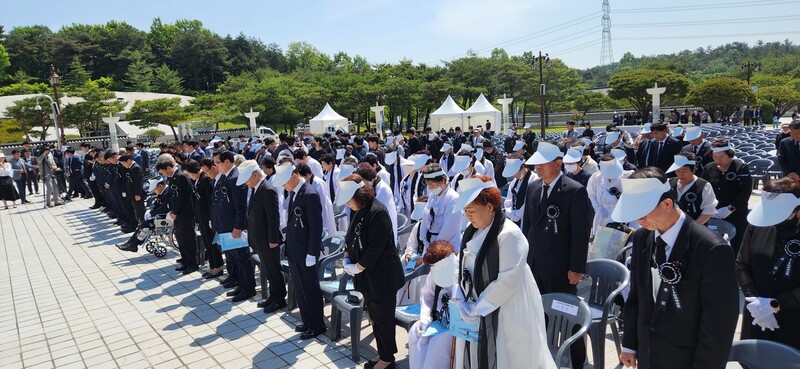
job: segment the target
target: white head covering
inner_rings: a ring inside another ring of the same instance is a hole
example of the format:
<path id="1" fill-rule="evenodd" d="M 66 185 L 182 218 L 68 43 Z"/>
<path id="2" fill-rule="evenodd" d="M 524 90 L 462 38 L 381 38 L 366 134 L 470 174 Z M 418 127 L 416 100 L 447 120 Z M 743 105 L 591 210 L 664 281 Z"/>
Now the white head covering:
<path id="1" fill-rule="evenodd" d="M 619 177 L 623 172 L 623 168 L 622 164 L 619 160 L 613 159 L 615 160 L 602 161 L 598 162 L 599 170 L 602 176 L 608 179 L 615 179 Z"/>
<path id="2" fill-rule="evenodd" d="M 684 133 L 684 129 L 681 127 L 677 127 L 673 130 L 672 131 L 671 136 L 673 137 L 677 137 Z"/>
<path id="3" fill-rule="evenodd" d="M 460 155 L 455 157 L 454 162 L 450 169 L 451 173 L 457 173 L 462 171 L 466 169 L 470 164 L 473 158 L 469 156 Z"/>
<path id="4" fill-rule="evenodd" d="M 415 202 L 415 206 L 413 211 L 410 216 L 410 219 L 416 221 L 423 219 L 425 213 L 425 209 L 427 204 L 426 202 Z"/>
<path id="5" fill-rule="evenodd" d="M 493 187 L 495 186 L 492 181 L 485 182 L 479 178 L 466 178 L 468 179 L 463 179 L 458 182 L 458 193 L 459 197 L 454 208 L 454 212 L 460 211 L 470 203 L 475 200 L 482 190 Z"/>
<path id="6" fill-rule="evenodd" d="M 397 153 L 396 151 L 392 151 L 394 152 L 386 153 L 385 156 L 384 160 L 387 165 L 393 165 L 397 160 Z"/>
<path id="7" fill-rule="evenodd" d="M 748 222 L 754 226 L 763 227 L 772 226 L 782 222 L 788 218 L 797 206 L 800 206 L 800 200 L 794 194 L 788 193 L 774 193 L 763 191 L 761 193 L 761 200 L 750 212 L 747 216 Z"/>
<path id="8" fill-rule="evenodd" d="M 239 186 L 243 185 L 252 175 L 255 172 L 260 169 L 258 163 L 254 160 L 247 160 L 238 166 L 239 175 L 238 175 L 236 185 Z"/>
<path id="9" fill-rule="evenodd" d="M 674 163 L 670 166 L 666 172 L 666 173 L 670 173 L 675 171 L 680 168 L 687 165 L 696 165 L 696 161 L 692 160 L 690 160 L 686 157 L 682 155 L 674 155 Z"/>
<path id="10" fill-rule="evenodd" d="M 412 155 L 411 159 L 414 163 L 413 170 L 418 170 L 425 166 L 427 162 L 431 159 L 431 156 L 426 154 L 414 154 L 416 155 Z"/>
<path id="11" fill-rule="evenodd" d="M 345 164 L 340 166 L 340 171 L 337 179 L 339 180 L 343 179 L 352 174 L 356 172 L 356 167 L 353 166 L 349 164 Z"/>
<path id="12" fill-rule="evenodd" d="M 660 199 L 663 194 L 671 189 L 669 181 L 662 183 L 658 178 L 644 178 L 638 179 L 622 178 L 621 183 L 623 192 L 612 213 L 612 219 L 617 222 L 627 223 L 642 218 L 654 210 Z"/>
<path id="13" fill-rule="evenodd" d="M 162 177 L 159 176 L 148 180 L 148 188 L 147 193 L 152 193 L 155 189 L 157 185 L 163 181 Z"/>
<path id="14" fill-rule="evenodd" d="M 213 145 L 214 143 L 219 142 L 225 141 L 220 137 L 218 136 L 214 136 L 212 140 L 209 141 L 209 144 Z"/>
<path id="15" fill-rule="evenodd" d="M 567 164 L 576 163 L 580 162 L 582 159 L 583 153 L 583 149 L 579 147 L 574 147 L 567 150 L 567 154 L 563 157 L 563 162 Z"/>
<path id="16" fill-rule="evenodd" d="M 272 182 L 274 186 L 280 188 L 288 182 L 291 176 L 295 169 L 295 166 L 289 163 L 285 163 L 285 164 L 275 167 L 275 174 L 272 178 Z"/>
<path id="17" fill-rule="evenodd" d="M 475 155 L 476 160 L 480 160 L 483 158 L 484 152 L 483 148 L 476 150 Z"/>
<path id="18" fill-rule="evenodd" d="M 525 145 L 525 141 L 523 140 L 517 140 L 512 150 L 513 151 L 515 152 L 521 150 Z"/>
<path id="19" fill-rule="evenodd" d="M 264 147 L 264 144 L 253 144 L 252 146 L 251 144 L 250 150 L 251 152 L 255 152 Z"/>
<path id="20" fill-rule="evenodd" d="M 524 125 L 524 129 L 529 129 L 531 128 L 531 124 L 529 123 Z"/>
<path id="21" fill-rule="evenodd" d="M 611 154 L 620 162 L 627 159 L 627 154 L 625 150 L 615 148 L 611 150 Z"/>
<path id="22" fill-rule="evenodd" d="M 535 153 L 526 161 L 525 165 L 536 165 L 549 163 L 564 156 L 560 149 L 556 146 L 550 143 L 546 142 L 540 142 Z"/>
<path id="23" fill-rule="evenodd" d="M 641 129 L 640 132 L 640 134 L 644 134 L 651 133 L 651 123 L 645 123 Z"/>
<path id="24" fill-rule="evenodd" d="M 689 127 L 685 129 L 685 131 L 684 140 L 689 141 L 694 140 L 700 137 L 702 133 L 702 131 L 700 127 L 694 126 L 693 127 Z"/>
<path id="25" fill-rule="evenodd" d="M 340 148 L 336 150 L 336 160 L 340 160 L 343 159 L 346 152 L 346 149 L 344 148 Z"/>
<path id="26" fill-rule="evenodd" d="M 445 143 L 440 150 L 440 152 L 445 152 L 453 149 L 453 146 L 449 143 Z"/>
<path id="27" fill-rule="evenodd" d="M 621 133 L 620 131 L 612 131 L 607 133 L 605 141 L 606 144 L 610 144 L 614 142 L 620 137 Z"/>
<path id="28" fill-rule="evenodd" d="M 503 177 L 509 178 L 515 175 L 521 168 L 523 164 L 523 160 L 514 158 L 512 159 L 507 159 L 505 167 L 502 173 Z"/>
<path id="29" fill-rule="evenodd" d="M 357 190 L 365 186 L 364 181 L 357 183 L 351 180 L 345 181 L 339 180 L 339 193 L 336 197 L 336 206 L 342 206 L 347 202 L 353 197 Z"/>
<path id="30" fill-rule="evenodd" d="M 457 260 L 455 254 L 451 253 L 451 254 L 430 266 L 430 271 L 429 273 L 432 280 L 437 286 L 444 288 L 453 287 L 455 272 L 458 266 Z"/>
<path id="31" fill-rule="evenodd" d="M 475 150 L 476 149 L 471 146 L 473 145 L 468 144 L 464 143 L 466 144 L 462 144 L 458 152 L 458 153 L 465 152 L 474 152 Z"/>

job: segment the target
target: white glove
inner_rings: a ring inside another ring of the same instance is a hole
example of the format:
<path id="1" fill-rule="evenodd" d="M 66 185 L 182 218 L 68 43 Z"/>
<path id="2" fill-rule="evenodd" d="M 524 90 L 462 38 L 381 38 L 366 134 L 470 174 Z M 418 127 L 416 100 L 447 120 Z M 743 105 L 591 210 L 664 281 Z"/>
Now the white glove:
<path id="1" fill-rule="evenodd" d="M 431 322 L 428 318 L 423 320 L 419 320 L 415 325 L 418 335 L 421 336 L 424 334 Z"/>
<path id="2" fill-rule="evenodd" d="M 349 275 L 354 276 L 362 272 L 364 270 L 359 269 L 355 264 L 349 263 L 351 264 L 344 264 L 345 272 L 347 272 Z"/>
<path id="3" fill-rule="evenodd" d="M 316 263 L 316 257 L 312 255 L 307 255 L 306 257 L 306 261 L 305 263 L 307 267 L 310 267 L 315 265 Z"/>
<path id="4" fill-rule="evenodd" d="M 144 215 L 144 219 L 146 220 L 150 220 L 152 217 L 150 211 L 151 210 L 147 210 Z"/>
<path id="5" fill-rule="evenodd" d="M 762 327 L 762 330 L 769 329 L 774 330 L 779 328 L 774 314 L 776 310 L 770 306 L 770 298 L 756 297 L 746 297 L 747 305 L 747 309 L 754 318 L 753 325 L 757 324 Z"/>
<path id="6" fill-rule="evenodd" d="M 463 301 L 459 301 L 459 312 L 462 320 L 467 321 L 474 321 L 479 317 L 479 313 L 475 309 L 475 303 L 471 301 L 465 300 L 461 300 Z"/>

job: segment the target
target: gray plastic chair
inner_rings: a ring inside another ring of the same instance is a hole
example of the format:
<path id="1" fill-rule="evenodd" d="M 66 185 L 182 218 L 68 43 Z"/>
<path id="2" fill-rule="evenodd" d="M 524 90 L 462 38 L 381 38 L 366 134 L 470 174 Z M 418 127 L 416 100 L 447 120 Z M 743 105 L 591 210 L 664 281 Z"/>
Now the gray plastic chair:
<path id="1" fill-rule="evenodd" d="M 763 340 L 748 339 L 734 342 L 732 346 L 728 361 L 735 362 L 745 365 L 750 369 L 773 369 L 777 368 L 786 369 L 800 369 L 800 351 L 793 347 L 773 341 Z"/>
<path id="2" fill-rule="evenodd" d="M 395 321 L 396 325 L 401 327 L 408 331 L 415 322 L 419 320 L 420 316 L 418 315 L 412 315 L 405 313 L 403 309 L 406 306 L 398 306 L 395 311 Z M 426 263 L 421 265 L 405 275 L 405 283 L 408 283 L 412 280 L 423 275 L 427 275 L 430 270 L 429 266 Z"/>
<path id="3" fill-rule="evenodd" d="M 614 300 L 630 282 L 630 271 L 621 263 L 613 260 L 603 259 L 587 260 L 585 274 L 591 278 L 591 284 L 588 297 L 583 296 L 589 307 L 592 315 L 592 319 L 589 334 L 591 341 L 595 369 L 603 369 L 605 361 L 605 346 L 606 328 L 610 323 L 618 356 L 621 350 L 620 335 L 614 319 L 616 307 Z"/>
<path id="4" fill-rule="evenodd" d="M 331 254 L 321 257 L 318 263 L 319 266 L 318 271 L 320 280 L 324 280 L 326 276 L 330 276 L 327 278 L 336 278 L 335 269 L 329 266 L 340 257 L 341 257 L 344 244 L 343 238 L 339 236 L 335 236 L 331 237 L 328 237 L 322 240 L 322 244 L 323 250 L 326 246 L 330 250 L 334 250 Z M 287 311 L 290 312 L 294 310 L 297 306 L 295 295 L 294 287 L 291 279 L 288 261 L 286 258 L 281 261 L 281 266 L 282 272 L 287 283 Z M 326 269 L 330 273 L 326 274 Z"/>
<path id="5" fill-rule="evenodd" d="M 592 317 L 591 312 L 587 304 L 575 295 L 563 293 L 551 293 L 542 295 L 542 300 L 544 312 L 547 322 L 546 335 L 547 343 L 556 364 L 560 368 L 564 367 L 573 368 L 569 351 L 569 347 L 575 342 L 583 337 L 587 332 L 591 324 Z M 569 305 L 569 308 L 575 307 L 578 311 L 574 314 L 554 309 L 553 306 L 554 301 Z M 575 326 L 581 327 L 574 333 L 572 333 Z"/>
<path id="6" fill-rule="evenodd" d="M 747 162 L 751 174 L 753 185 L 753 189 L 758 188 L 758 181 L 760 180 L 764 182 L 768 181 L 770 177 L 770 171 L 773 164 L 772 160 L 759 158 L 758 159 Z"/>
<path id="7" fill-rule="evenodd" d="M 724 239 L 729 242 L 736 234 L 736 229 L 734 225 L 724 220 L 715 218 L 710 218 L 706 224 L 708 228 L 716 232 Z"/>

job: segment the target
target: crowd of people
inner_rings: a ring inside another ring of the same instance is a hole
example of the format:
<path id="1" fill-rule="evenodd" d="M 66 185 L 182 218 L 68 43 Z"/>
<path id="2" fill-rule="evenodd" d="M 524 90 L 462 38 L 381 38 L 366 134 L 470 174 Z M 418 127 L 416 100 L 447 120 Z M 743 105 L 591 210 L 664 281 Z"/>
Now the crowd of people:
<path id="1" fill-rule="evenodd" d="M 149 181 L 150 157 L 139 147 L 128 146 L 118 152 L 81 145 L 81 152 L 43 147 L 38 153 L 14 152 L 10 166 L 1 155 L 0 194 L 5 200 L 8 190 L 1 178 L 11 175 L 23 194 L 32 170 L 42 177 L 46 203 L 58 205 L 76 195 L 95 199 L 94 208 L 116 219 L 123 232 L 134 234 L 119 249 L 137 253 L 157 219 L 171 219 L 180 255 L 176 271 L 189 275 L 208 265 L 201 278 L 219 278 L 233 304 L 256 297 L 255 269 L 250 256 L 257 253 L 267 276 L 269 297 L 255 304 L 269 314 L 287 307 L 286 283 L 294 285 L 302 323 L 294 329 L 309 340 L 327 331 L 318 276 L 324 238 L 341 230 L 346 244 L 340 266 L 353 280 L 371 320 L 379 354 L 365 364 L 365 368 L 395 368 L 395 313 L 406 267 L 429 265 L 430 273 L 415 283 L 421 316 L 408 333 L 410 368 L 556 368 L 545 338 L 544 293 L 576 294 L 598 233 L 617 228 L 631 233 L 631 285 L 624 304 L 623 364 L 648 368 L 725 368 L 739 312 L 745 314 L 742 338 L 765 338 L 800 348 L 800 273 L 792 265 L 800 255 L 800 123 L 795 120 L 778 146 L 785 175 L 764 185 L 761 202 L 749 213 L 748 202 L 753 188 L 747 164 L 736 157 L 732 144 L 724 138 L 707 141 L 700 126 L 678 127 L 663 123 L 646 124 L 635 138 L 611 124 L 599 140 L 588 125 L 578 134 L 572 122 L 558 140 L 542 140 L 526 125 L 522 134 L 509 129 L 498 141 L 488 126 L 468 129 L 395 131 L 385 136 L 338 133 L 303 139 L 284 133 L 275 138 L 221 138 L 162 145 Z M 727 241 L 704 225 L 712 218 L 724 219 L 736 227 L 736 236 Z M 577 340 L 570 348 L 570 361 L 575 368 L 586 362 L 585 340 Z M 452 334 L 445 327 L 456 322 L 476 325 L 474 340 Z M 397 233 L 400 213 L 416 222 L 406 240 Z M 748 300 L 744 311 L 738 311 L 739 286 Z M 288 261 L 290 281 L 281 273 L 281 258 Z M 344 220 L 337 220 L 335 212 L 345 212 Z"/>

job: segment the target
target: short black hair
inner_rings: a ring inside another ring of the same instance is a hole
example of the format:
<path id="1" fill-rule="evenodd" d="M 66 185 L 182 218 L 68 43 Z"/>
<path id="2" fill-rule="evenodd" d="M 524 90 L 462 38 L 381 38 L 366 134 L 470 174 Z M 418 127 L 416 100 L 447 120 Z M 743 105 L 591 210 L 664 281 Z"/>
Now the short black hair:
<path id="1" fill-rule="evenodd" d="M 200 164 L 202 166 L 208 168 L 212 168 L 216 165 L 215 164 L 212 157 L 205 157 L 201 159 Z"/>
<path id="2" fill-rule="evenodd" d="M 290 136 L 288 134 L 285 138 L 285 141 L 287 145 L 292 146 L 295 144 L 296 140 L 294 136 Z"/>
<path id="3" fill-rule="evenodd" d="M 184 164 L 183 162 L 182 169 L 188 172 L 194 174 L 198 174 L 200 171 L 200 163 L 197 161 L 193 159 L 188 159 Z"/>
<path id="4" fill-rule="evenodd" d="M 276 164 L 275 160 L 271 157 L 266 157 L 260 162 L 262 163 L 259 163 L 261 167 L 269 168 L 270 169 L 274 169 L 274 168 Z"/>
<path id="5" fill-rule="evenodd" d="M 118 153 L 113 151 L 114 150 L 108 149 L 104 154 L 104 159 L 107 160 L 113 157 L 118 155 Z"/>
<path id="6" fill-rule="evenodd" d="M 232 163 L 234 162 L 235 158 L 235 156 L 233 152 L 229 151 L 224 151 L 219 154 L 219 158 L 220 162 L 228 161 Z"/>
<path id="7" fill-rule="evenodd" d="M 796 120 L 798 121 L 794 121 L 789 124 L 789 128 L 792 129 L 800 129 L 800 120 Z"/>
<path id="8" fill-rule="evenodd" d="M 124 162 L 129 161 L 127 160 L 132 160 L 132 156 L 127 154 L 125 154 L 120 156 L 119 161 Z"/>
<path id="9" fill-rule="evenodd" d="M 11 151 L 11 155 L 13 155 L 19 153 L 19 152 L 20 151 L 15 149 Z"/>
<path id="10" fill-rule="evenodd" d="M 298 160 L 306 158 L 306 156 L 308 156 L 306 151 L 304 149 L 300 148 L 296 149 L 292 152 L 292 153 L 295 160 Z"/>
<path id="11" fill-rule="evenodd" d="M 131 146 L 126 146 L 125 149 L 128 152 L 133 152 L 136 150 Z"/>
<path id="12" fill-rule="evenodd" d="M 300 163 L 295 165 L 295 170 L 299 175 L 304 177 L 312 174 L 312 172 L 309 166 L 303 163 Z"/>
<path id="13" fill-rule="evenodd" d="M 323 154 L 322 156 L 321 154 L 319 161 L 328 164 L 333 164 L 335 161 L 335 159 L 333 155 L 329 154 Z"/>

